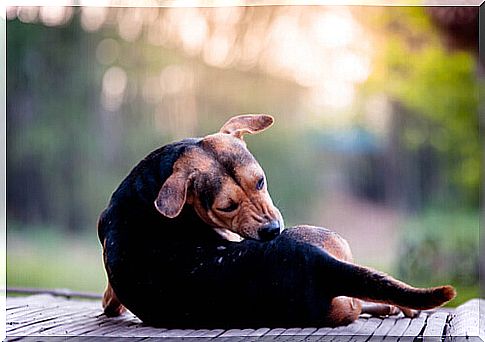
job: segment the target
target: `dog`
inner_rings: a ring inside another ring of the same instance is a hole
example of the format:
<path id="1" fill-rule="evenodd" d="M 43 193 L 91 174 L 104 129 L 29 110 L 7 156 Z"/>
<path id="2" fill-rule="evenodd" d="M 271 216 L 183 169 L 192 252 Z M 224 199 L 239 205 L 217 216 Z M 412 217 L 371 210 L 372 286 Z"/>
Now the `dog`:
<path id="1" fill-rule="evenodd" d="M 189 138 L 163 146 L 151 153 L 134 168 L 114 192 L 108 205 L 99 218 L 98 229 L 108 281 L 103 300 L 104 313 L 109 316 L 119 315 L 127 308 L 147 324 L 169 328 L 220 328 L 322 326 L 336 326 L 348 324 L 364 312 L 380 315 L 397 313 L 399 308 L 410 318 L 420 310 L 435 308 L 454 298 L 456 293 L 453 287 L 415 288 L 377 271 L 354 264 L 348 243 L 337 234 L 325 228 L 302 226 L 284 229 L 282 214 L 274 205 L 267 189 L 267 181 L 263 170 L 246 146 L 242 136 L 262 132 L 273 124 L 273 117 L 266 115 L 241 115 L 230 118 L 217 133 L 200 138 Z"/>

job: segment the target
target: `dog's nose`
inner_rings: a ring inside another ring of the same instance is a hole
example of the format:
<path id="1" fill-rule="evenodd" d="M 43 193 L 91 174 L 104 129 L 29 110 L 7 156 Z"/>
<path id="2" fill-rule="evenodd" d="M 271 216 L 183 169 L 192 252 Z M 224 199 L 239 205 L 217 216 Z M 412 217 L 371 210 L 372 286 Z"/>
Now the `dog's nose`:
<path id="1" fill-rule="evenodd" d="M 280 234 L 281 226 L 280 227 L 280 222 L 276 220 L 274 220 L 262 227 L 258 230 L 258 234 L 261 240 L 266 241 L 272 240 L 273 239 Z"/>

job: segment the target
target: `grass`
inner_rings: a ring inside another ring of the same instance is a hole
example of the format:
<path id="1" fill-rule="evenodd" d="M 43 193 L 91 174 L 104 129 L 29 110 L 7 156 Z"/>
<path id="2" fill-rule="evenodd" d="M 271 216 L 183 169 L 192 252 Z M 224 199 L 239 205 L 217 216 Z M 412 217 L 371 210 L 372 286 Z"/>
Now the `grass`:
<path id="1" fill-rule="evenodd" d="M 105 273 L 102 263 L 101 248 L 94 231 L 92 235 L 72 236 L 61 234 L 53 230 L 43 230 L 37 229 L 27 233 L 7 231 L 7 287 L 57 288 L 66 288 L 74 290 L 102 293 L 106 283 Z"/>

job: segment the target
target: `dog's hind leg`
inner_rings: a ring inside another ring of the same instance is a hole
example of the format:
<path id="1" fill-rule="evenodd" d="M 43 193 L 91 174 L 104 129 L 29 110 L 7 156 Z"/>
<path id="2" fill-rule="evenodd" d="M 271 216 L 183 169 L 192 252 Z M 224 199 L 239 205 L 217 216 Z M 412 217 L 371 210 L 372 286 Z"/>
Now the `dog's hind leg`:
<path id="1" fill-rule="evenodd" d="M 333 299 L 331 305 L 329 315 L 331 323 L 334 320 L 349 323 L 357 318 L 360 313 L 367 314 L 374 316 L 386 316 L 399 314 L 401 311 L 407 317 L 413 318 L 419 315 L 419 311 L 400 306 L 396 306 L 388 304 L 376 303 L 340 296 Z M 353 258 L 349 244 L 346 240 L 336 233 L 330 230 L 323 228 L 302 225 L 288 230 L 294 238 L 312 244 L 323 249 L 337 259 L 351 263 L 353 262 Z"/>
<path id="2" fill-rule="evenodd" d="M 325 320 L 325 325 L 336 327 L 338 326 L 347 325 L 351 323 L 357 319 L 361 313 L 362 307 L 361 301 L 359 299 L 348 297 L 343 296 L 339 296 L 332 299 L 330 307 Z"/>
<path id="3" fill-rule="evenodd" d="M 102 305 L 106 316 L 111 317 L 119 316 L 120 315 L 126 311 L 126 308 L 121 304 L 116 295 L 109 282 L 103 296 Z"/>
<path id="4" fill-rule="evenodd" d="M 346 240 L 336 233 L 330 230 L 322 228 L 303 225 L 292 228 L 288 231 L 294 238 L 311 244 L 323 249 L 337 259 L 348 262 L 352 262 L 353 258 L 349 244 Z M 362 301 L 358 299 L 344 296 L 339 296 L 332 299 L 325 323 L 331 326 L 339 326 L 349 324 L 357 319 L 361 313 L 362 309 Z"/>

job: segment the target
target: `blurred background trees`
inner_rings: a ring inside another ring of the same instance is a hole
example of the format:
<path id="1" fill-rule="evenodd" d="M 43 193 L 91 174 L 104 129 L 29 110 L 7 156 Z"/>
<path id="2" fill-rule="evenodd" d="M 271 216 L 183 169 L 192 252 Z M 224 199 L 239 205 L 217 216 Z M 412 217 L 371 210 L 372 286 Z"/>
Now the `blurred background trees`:
<path id="1" fill-rule="evenodd" d="M 183 137 L 204 135 L 216 131 L 229 116 L 240 113 L 268 113 L 276 117 L 276 124 L 269 132 L 245 139 L 267 173 L 270 191 L 287 224 L 308 223 L 333 228 L 349 240 L 358 261 L 392 272 L 407 281 L 422 285 L 451 282 L 461 290 L 458 302 L 478 294 L 478 219 L 481 147 L 478 128 L 477 29 L 478 9 L 470 8 L 455 15 L 421 7 L 361 7 L 261 6 L 255 7 L 195 8 L 13 7 L 7 9 L 7 147 L 8 285 L 67 287 L 100 291 L 104 285 L 99 245 L 95 235 L 97 218 L 116 186 L 140 159 L 157 147 Z"/>

